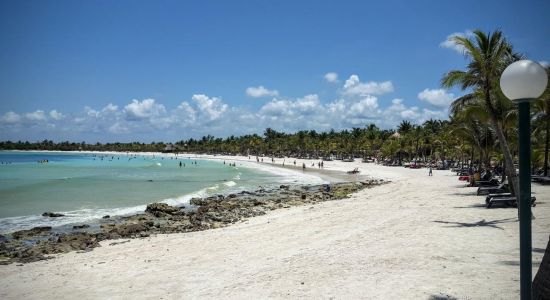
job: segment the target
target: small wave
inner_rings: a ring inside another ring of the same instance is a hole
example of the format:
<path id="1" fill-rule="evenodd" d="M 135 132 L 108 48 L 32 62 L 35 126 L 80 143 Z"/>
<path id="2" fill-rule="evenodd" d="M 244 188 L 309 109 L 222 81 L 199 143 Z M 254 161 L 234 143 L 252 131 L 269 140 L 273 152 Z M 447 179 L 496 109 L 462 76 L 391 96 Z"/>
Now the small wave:
<path id="1" fill-rule="evenodd" d="M 209 191 L 213 190 L 217 190 L 219 187 L 220 186 L 216 184 L 216 185 L 206 188 L 206 190 L 210 190 Z"/>
<path id="2" fill-rule="evenodd" d="M 228 187 L 231 187 L 236 185 L 237 184 L 233 181 L 226 181 L 228 182 L 224 182 L 223 184 Z"/>
<path id="3" fill-rule="evenodd" d="M 0 219 L 0 232 L 5 233 L 28 229 L 39 226 L 50 226 L 54 227 L 77 223 L 83 223 L 101 219 L 104 215 L 115 216 L 120 216 L 136 214 L 145 210 L 146 205 L 139 205 L 139 206 L 116 208 L 94 209 L 85 209 L 59 212 L 64 215 L 63 217 L 53 218 L 49 218 L 38 215 L 25 216 L 9 217 Z"/>
<path id="4" fill-rule="evenodd" d="M 234 180 L 240 180 L 241 178 L 239 177 L 243 174 L 239 172 L 236 176 L 233 177 Z"/>
<path id="5" fill-rule="evenodd" d="M 193 198 L 200 198 L 204 197 L 208 195 L 207 188 L 206 188 L 195 192 L 187 194 L 174 198 L 170 198 L 162 200 L 161 202 L 164 203 L 174 206 L 185 205 L 183 204 L 188 204 L 190 199 Z"/>

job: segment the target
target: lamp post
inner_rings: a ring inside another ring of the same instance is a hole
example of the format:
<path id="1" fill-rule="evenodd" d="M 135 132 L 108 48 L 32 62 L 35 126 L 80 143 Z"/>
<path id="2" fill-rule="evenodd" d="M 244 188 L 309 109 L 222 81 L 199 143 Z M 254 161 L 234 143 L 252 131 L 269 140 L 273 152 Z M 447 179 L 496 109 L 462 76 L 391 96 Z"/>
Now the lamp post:
<path id="1" fill-rule="evenodd" d="M 509 65 L 502 74 L 500 80 L 501 89 L 505 96 L 518 105 L 519 153 L 519 187 L 518 200 L 520 231 L 520 292 L 522 300 L 531 299 L 532 295 L 531 283 L 532 279 L 532 259 L 531 220 L 531 184 L 530 163 L 531 159 L 530 138 L 530 103 L 542 95 L 546 87 L 548 80 L 546 72 L 539 64 L 529 60 L 520 60 Z"/>

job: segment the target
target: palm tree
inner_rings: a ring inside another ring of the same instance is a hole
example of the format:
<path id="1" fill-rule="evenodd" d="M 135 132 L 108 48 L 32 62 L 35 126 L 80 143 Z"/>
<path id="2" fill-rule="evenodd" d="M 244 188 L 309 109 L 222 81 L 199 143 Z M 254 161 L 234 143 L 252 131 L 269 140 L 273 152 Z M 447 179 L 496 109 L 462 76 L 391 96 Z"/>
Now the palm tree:
<path id="1" fill-rule="evenodd" d="M 413 126 L 410 121 L 403 120 L 398 126 L 397 131 L 402 135 L 407 133 L 412 130 Z"/>
<path id="2" fill-rule="evenodd" d="M 550 81 L 545 91 L 541 97 L 537 100 L 533 106 L 535 111 L 539 111 L 538 117 L 544 121 L 545 125 L 545 137 L 544 164 L 544 176 L 548 176 L 548 165 L 549 149 L 550 127 Z M 550 66 L 545 68 L 550 79 Z"/>
<path id="3" fill-rule="evenodd" d="M 472 89 L 473 91 L 455 100 L 454 103 L 461 103 L 464 105 L 474 102 L 482 104 L 484 109 L 488 112 L 491 125 L 496 134 L 502 152 L 504 156 L 505 168 L 509 178 L 513 191 L 518 191 L 518 181 L 510 149 L 503 130 L 503 111 L 506 106 L 509 106 L 509 101 L 504 99 L 499 86 L 499 78 L 505 68 L 512 62 L 520 58 L 520 55 L 514 53 L 512 47 L 503 36 L 501 31 L 496 31 L 491 34 L 477 30 L 473 32 L 473 38 L 459 36 L 455 36 L 451 39 L 458 45 L 464 47 L 464 54 L 470 59 L 466 71 L 456 70 L 451 71 L 444 75 L 442 82 L 443 87 L 449 88 L 455 86 L 459 86 L 464 90 L 468 90 Z"/>

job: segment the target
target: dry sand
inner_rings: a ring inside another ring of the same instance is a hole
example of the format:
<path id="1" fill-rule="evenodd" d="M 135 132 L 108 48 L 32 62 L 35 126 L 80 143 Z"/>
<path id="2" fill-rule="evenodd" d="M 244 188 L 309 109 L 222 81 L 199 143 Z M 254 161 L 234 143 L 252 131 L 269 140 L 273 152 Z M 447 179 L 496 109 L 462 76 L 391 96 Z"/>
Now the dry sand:
<path id="1" fill-rule="evenodd" d="M 223 298 L 256 299 L 260 298 L 409 299 L 453 299 L 517 299 L 519 295 L 519 244 L 517 210 L 512 208 L 485 209 L 484 198 L 475 195 L 475 188 L 464 187 L 450 171 L 434 171 L 434 177 L 428 177 L 426 168 L 419 170 L 335 161 L 325 163 L 325 170 L 350 170 L 358 166 L 362 174 L 392 180 L 391 183 L 356 193 L 348 199 L 280 210 L 221 229 L 181 234 L 162 235 L 111 245 L 115 241 L 105 241 L 91 252 L 62 254 L 51 260 L 22 265 L 0 266 L 0 299 L 105 299 L 154 299 Z M 533 189 L 539 203 L 533 210 L 537 218 L 533 223 L 533 275 L 537 269 L 550 235 L 550 188 L 534 184 Z"/>

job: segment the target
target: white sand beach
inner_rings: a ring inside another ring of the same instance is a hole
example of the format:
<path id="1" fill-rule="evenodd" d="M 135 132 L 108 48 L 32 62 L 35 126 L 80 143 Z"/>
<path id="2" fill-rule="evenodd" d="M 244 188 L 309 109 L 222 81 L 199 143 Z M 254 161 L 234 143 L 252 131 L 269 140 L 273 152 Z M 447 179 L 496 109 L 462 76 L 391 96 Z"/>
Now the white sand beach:
<path id="1" fill-rule="evenodd" d="M 345 171 L 358 167 L 362 175 L 391 180 L 388 184 L 361 191 L 344 200 L 277 210 L 225 228 L 189 233 L 154 236 L 150 238 L 101 242 L 102 246 L 90 252 L 61 254 L 50 260 L 20 265 L 0 266 L 0 299 L 156 299 L 223 298 L 248 299 L 271 298 L 398 299 L 517 299 L 519 295 L 519 244 L 517 210 L 512 208 L 485 208 L 483 196 L 475 196 L 475 188 L 468 188 L 448 171 L 434 171 L 434 177 L 427 177 L 427 169 L 413 170 L 397 167 L 385 167 L 369 163 L 325 162 L 325 169 Z M 533 222 L 533 275 L 537 270 L 550 235 L 550 188 L 534 184 L 533 188 L 538 204 L 533 210 L 536 218 Z M 234 156 L 219 159 L 235 160 Z"/>

